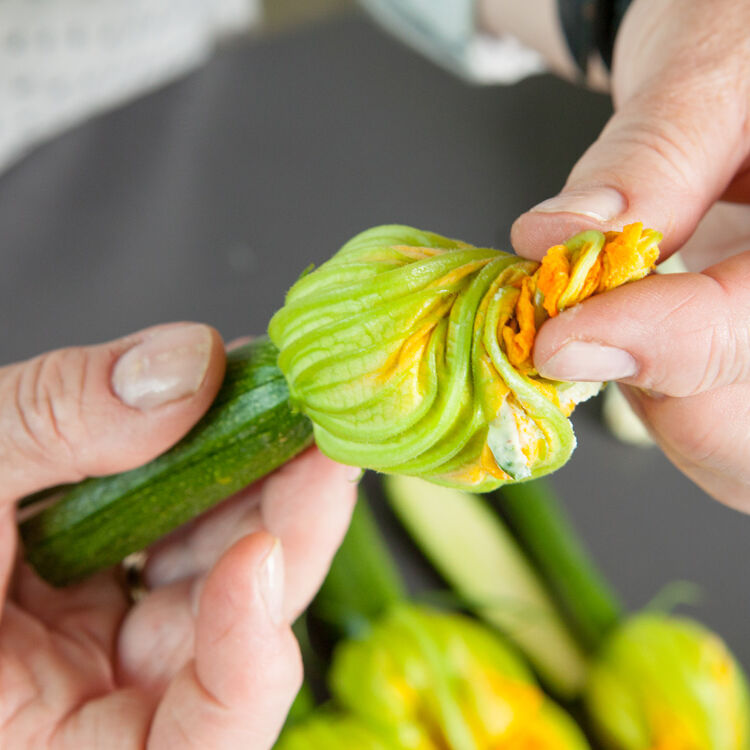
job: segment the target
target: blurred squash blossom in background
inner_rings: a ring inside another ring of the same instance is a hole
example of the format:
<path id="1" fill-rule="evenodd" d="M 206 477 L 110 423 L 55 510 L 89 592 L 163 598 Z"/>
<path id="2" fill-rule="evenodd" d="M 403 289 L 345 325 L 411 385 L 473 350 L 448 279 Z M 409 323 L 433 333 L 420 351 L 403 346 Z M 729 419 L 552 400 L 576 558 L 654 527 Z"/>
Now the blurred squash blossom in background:
<path id="1" fill-rule="evenodd" d="M 420 750 L 493 750 L 500 747 L 522 750 L 586 750 L 588 744 L 572 720 L 543 693 L 520 658 L 489 628 L 461 615 L 447 614 L 403 603 L 381 618 L 364 638 L 345 641 L 337 648 L 329 677 L 332 693 L 338 704 L 360 720 L 374 734 L 362 744 L 342 744 L 341 748 L 392 748 Z M 337 744 L 320 744 L 326 730 L 338 725 L 342 743 L 354 725 L 342 720 L 339 725 L 322 723 L 318 717 L 288 733 L 278 750 L 329 748 Z"/>
<path id="2" fill-rule="evenodd" d="M 489 497 L 442 488 L 414 478 L 390 476 L 382 485 L 386 501 L 427 560 L 450 587 L 443 602 L 473 611 L 473 617 L 413 603 L 362 491 L 349 530 L 306 619 L 316 629 L 318 678 L 326 677 L 330 700 L 317 708 L 312 700 L 293 716 L 274 750 L 613 750 L 748 750 L 750 746 L 750 696 L 743 670 L 720 637 L 691 619 L 655 611 L 629 615 L 577 536 L 553 488 L 541 481 L 511 485 Z M 548 691 L 574 710 L 577 723 L 544 692 Z M 567 642 L 560 634 L 567 634 L 576 656 L 559 657 Z M 325 639 L 334 647 L 332 660 Z"/>
<path id="3" fill-rule="evenodd" d="M 269 335 L 280 351 L 278 363 L 288 382 L 293 403 L 313 421 L 317 446 L 336 461 L 389 473 L 417 476 L 448 486 L 484 493 L 507 483 L 546 475 L 566 463 L 577 443 L 569 417 L 577 404 L 597 394 L 603 384 L 553 381 L 541 377 L 533 367 L 532 352 L 536 333 L 543 322 L 587 298 L 649 275 L 657 261 L 661 234 L 636 222 L 617 232 L 586 231 L 550 248 L 541 263 L 401 225 L 382 225 L 356 235 L 323 265 L 302 276 L 287 294 L 284 307 L 275 314 L 269 326 Z"/>
<path id="4" fill-rule="evenodd" d="M 643 614 L 631 618 L 618 628 L 605 643 L 594 663 L 585 693 L 586 706 L 596 729 L 606 746 L 623 750 L 745 750 L 750 744 L 750 705 L 747 684 L 741 669 L 721 639 L 703 626 L 691 620 L 656 614 Z"/>

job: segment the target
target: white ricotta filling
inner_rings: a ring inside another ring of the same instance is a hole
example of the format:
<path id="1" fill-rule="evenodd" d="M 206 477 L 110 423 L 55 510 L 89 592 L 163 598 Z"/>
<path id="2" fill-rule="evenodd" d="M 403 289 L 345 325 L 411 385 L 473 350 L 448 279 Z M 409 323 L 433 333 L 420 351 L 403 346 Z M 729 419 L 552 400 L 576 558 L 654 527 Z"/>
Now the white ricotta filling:
<path id="1" fill-rule="evenodd" d="M 530 460 L 527 455 L 535 455 L 537 451 L 536 445 L 544 436 L 533 420 L 526 415 L 521 408 L 515 405 L 506 397 L 496 417 L 489 425 L 487 440 L 489 447 L 498 466 L 513 479 L 523 479 L 531 476 Z"/>
<path id="2" fill-rule="evenodd" d="M 568 384 L 564 383 L 557 385 L 558 396 L 561 410 L 568 416 L 578 404 L 588 400 L 598 394 L 605 385 L 601 382 L 573 382 Z"/>
<path id="3" fill-rule="evenodd" d="M 544 433 L 519 405 L 511 402 L 510 398 L 506 397 L 496 417 L 489 425 L 487 443 L 498 466 L 514 480 L 526 479 L 532 475 L 531 465 L 538 454 L 538 443 L 544 440 Z M 603 386 L 602 382 L 578 382 L 558 386 L 558 391 L 561 409 L 566 415 L 571 413 L 576 405 L 598 394 Z"/>

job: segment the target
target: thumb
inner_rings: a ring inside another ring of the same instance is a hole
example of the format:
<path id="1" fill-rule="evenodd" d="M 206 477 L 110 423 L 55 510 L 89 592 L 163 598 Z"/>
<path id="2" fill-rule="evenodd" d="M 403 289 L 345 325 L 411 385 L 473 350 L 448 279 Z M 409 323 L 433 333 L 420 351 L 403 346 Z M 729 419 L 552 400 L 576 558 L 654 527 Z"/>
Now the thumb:
<path id="1" fill-rule="evenodd" d="M 3 478 L 0 505 L 43 488 L 134 468 L 162 453 L 184 435 L 209 406 L 219 388 L 224 372 L 224 351 L 218 332 L 206 326 L 195 324 L 174 324 L 155 327 L 103 345 L 64 349 L 45 354 L 28 361 L 0 368 L 0 474 Z"/>
<path id="2" fill-rule="evenodd" d="M 662 260 L 676 250 L 689 238 L 704 213 L 723 194 L 749 154 L 750 131 L 746 128 L 746 85 L 736 59 L 731 59 L 721 34 L 700 46 L 652 39 L 645 45 L 647 61 L 632 53 L 623 57 L 614 79 L 616 111 L 599 137 L 576 164 L 560 194 L 539 204 L 517 219 L 511 233 L 512 244 L 521 255 L 539 259 L 547 248 L 583 229 L 618 229 L 637 220 L 663 233 Z M 624 69 L 627 65 L 640 67 L 638 75 Z M 618 40 L 618 48 L 628 47 L 628 40 Z M 703 13 L 711 13 L 710 4 L 703 4 Z M 672 32 L 673 24 L 659 33 Z"/>

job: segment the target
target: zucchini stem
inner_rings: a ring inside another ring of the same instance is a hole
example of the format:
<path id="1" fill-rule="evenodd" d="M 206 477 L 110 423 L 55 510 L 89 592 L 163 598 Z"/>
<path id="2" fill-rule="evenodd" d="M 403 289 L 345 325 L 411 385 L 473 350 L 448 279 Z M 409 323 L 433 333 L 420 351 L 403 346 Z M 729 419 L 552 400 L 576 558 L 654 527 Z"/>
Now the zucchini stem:
<path id="1" fill-rule="evenodd" d="M 494 494 L 494 503 L 509 523 L 517 540 L 558 602 L 581 644 L 590 652 L 595 651 L 605 637 L 623 618 L 624 608 L 618 597 L 588 552 L 574 528 L 561 502 L 547 482 L 538 480 L 530 482 L 506 485 Z"/>

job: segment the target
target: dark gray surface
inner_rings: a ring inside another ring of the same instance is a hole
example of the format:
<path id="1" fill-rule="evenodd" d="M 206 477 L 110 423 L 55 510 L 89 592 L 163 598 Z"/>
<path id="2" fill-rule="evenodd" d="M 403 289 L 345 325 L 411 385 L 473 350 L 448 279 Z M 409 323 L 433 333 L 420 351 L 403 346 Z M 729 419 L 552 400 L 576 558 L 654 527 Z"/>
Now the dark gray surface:
<path id="1" fill-rule="evenodd" d="M 353 233 L 380 222 L 406 222 L 478 243 L 506 246 L 510 221 L 529 205 L 556 192 L 571 165 L 609 115 L 607 100 L 544 76 L 507 88 L 471 88 L 439 71 L 355 17 L 274 40 L 253 42 L 225 51 L 195 75 L 45 145 L 0 179 L 0 313 L 5 324 L 0 347 L 0 361 L 9 362 L 58 346 L 104 340 L 163 320 L 194 319 L 214 323 L 227 338 L 262 330 L 289 285 L 307 264 L 324 260 Z M 585 406 L 575 417 L 580 446 L 570 464 L 553 478 L 592 549 L 630 605 L 644 605 L 668 580 L 688 579 L 702 585 L 706 597 L 697 615 L 723 634 L 746 664 L 750 665 L 750 644 L 745 636 L 748 609 L 744 550 L 750 537 L 750 520 L 709 500 L 657 452 L 618 445 L 598 424 L 595 407 Z"/>

